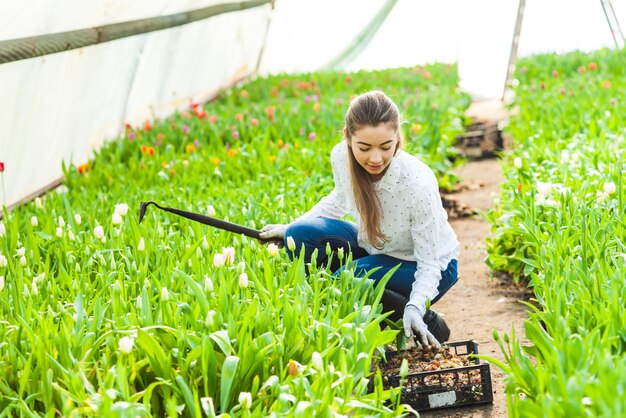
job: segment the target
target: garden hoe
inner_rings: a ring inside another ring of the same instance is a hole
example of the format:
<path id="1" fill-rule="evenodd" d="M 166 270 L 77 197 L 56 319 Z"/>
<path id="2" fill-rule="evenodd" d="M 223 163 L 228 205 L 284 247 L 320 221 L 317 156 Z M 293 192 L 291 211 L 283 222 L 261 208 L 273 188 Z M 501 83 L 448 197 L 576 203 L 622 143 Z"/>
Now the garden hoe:
<path id="1" fill-rule="evenodd" d="M 195 221 L 217 228 L 256 239 L 264 244 L 273 243 L 281 247 L 283 246 L 283 240 L 275 238 L 266 239 L 260 238 L 260 231 L 237 224 L 214 218 L 204 215 L 196 213 L 168 207 L 163 207 L 152 201 L 142 202 L 140 203 L 139 216 L 139 223 L 141 223 L 145 215 L 146 210 L 149 205 L 153 205 L 160 209 L 186 218 Z"/>

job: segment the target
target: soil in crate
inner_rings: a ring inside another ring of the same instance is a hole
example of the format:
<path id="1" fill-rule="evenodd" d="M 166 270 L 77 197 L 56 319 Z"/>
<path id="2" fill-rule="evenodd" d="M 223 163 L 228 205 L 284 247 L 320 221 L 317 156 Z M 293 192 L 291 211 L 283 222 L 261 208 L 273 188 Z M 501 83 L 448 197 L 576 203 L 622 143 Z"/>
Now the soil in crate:
<path id="1" fill-rule="evenodd" d="M 391 353 L 387 362 L 381 365 L 385 387 L 396 387 L 400 386 L 399 370 L 403 359 L 407 359 L 409 369 L 408 374 L 403 382 L 402 397 L 402 402 L 409 404 L 418 411 L 423 411 L 448 407 L 479 404 L 492 402 L 491 384 L 489 365 L 469 356 L 477 351 L 477 344 L 473 341 L 463 341 L 449 344 L 440 348 L 425 346 L 419 346 L 397 353 Z"/>

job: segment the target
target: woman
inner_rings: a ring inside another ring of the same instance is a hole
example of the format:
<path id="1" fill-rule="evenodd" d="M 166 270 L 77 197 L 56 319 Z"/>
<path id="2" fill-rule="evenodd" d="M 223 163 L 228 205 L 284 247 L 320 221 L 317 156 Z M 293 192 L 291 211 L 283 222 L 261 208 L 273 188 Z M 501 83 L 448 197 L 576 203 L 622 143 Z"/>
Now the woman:
<path id="1" fill-rule="evenodd" d="M 442 206 L 437 180 L 432 170 L 415 157 L 403 151 L 403 138 L 400 130 L 401 116 L 395 103 L 381 91 L 372 91 L 359 96 L 352 101 L 345 116 L 344 139 L 334 147 L 331 154 L 335 188 L 309 211 L 288 225 L 267 225 L 261 231 L 261 238 L 293 238 L 298 249 L 304 247 L 306 261 L 310 259 L 316 248 L 318 265 L 326 261 L 326 243 L 335 251 L 340 248 L 352 252 L 356 274 L 379 268 L 369 276 L 377 282 L 391 269 L 400 264 L 399 268 L 387 283 L 386 288 L 409 298 L 402 317 L 406 336 L 419 335 L 423 344 L 439 344 L 424 322 L 427 300 L 434 304 L 457 280 L 457 264 L 460 248 L 457 238 L 447 220 L 447 215 Z M 340 220 L 346 214 L 351 214 L 357 224 Z M 293 259 L 293 253 L 288 250 L 288 255 Z"/>

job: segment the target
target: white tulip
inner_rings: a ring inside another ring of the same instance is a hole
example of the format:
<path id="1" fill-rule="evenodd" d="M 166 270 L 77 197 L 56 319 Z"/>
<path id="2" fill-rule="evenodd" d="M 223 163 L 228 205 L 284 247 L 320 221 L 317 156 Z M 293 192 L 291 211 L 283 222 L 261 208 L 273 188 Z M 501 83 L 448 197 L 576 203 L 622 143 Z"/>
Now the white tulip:
<path id="1" fill-rule="evenodd" d="M 238 401 L 242 409 L 249 410 L 252 404 L 252 397 L 250 392 L 241 392 L 238 397 Z"/>
<path id="2" fill-rule="evenodd" d="M 239 277 L 239 287 L 244 289 L 248 287 L 249 283 L 248 277 L 246 273 L 244 272 L 245 273 L 241 273 Z"/>
<path id="3" fill-rule="evenodd" d="M 545 195 L 549 194 L 552 188 L 552 184 L 548 182 L 537 182 L 537 190 L 541 195 Z"/>
<path id="4" fill-rule="evenodd" d="M 33 281 L 31 285 L 31 294 L 35 295 L 35 296 L 39 294 L 38 288 L 36 283 L 33 279 Z"/>
<path id="5" fill-rule="evenodd" d="M 144 251 L 145 247 L 145 242 L 143 237 L 140 237 L 139 244 L 138 242 L 137 250 L 141 252 Z"/>
<path id="6" fill-rule="evenodd" d="M 319 371 L 323 370 L 324 366 L 322 355 L 318 352 L 314 351 L 312 355 L 312 357 L 311 361 L 314 368 Z"/>
<path id="7" fill-rule="evenodd" d="M 25 247 L 20 247 L 20 248 L 16 250 L 16 255 L 19 257 L 25 256 Z"/>
<path id="8" fill-rule="evenodd" d="M 134 341 L 129 337 L 125 336 L 120 339 L 118 343 L 118 348 L 121 353 L 126 355 L 127 354 L 131 353 L 133 349 Z"/>
<path id="9" fill-rule="evenodd" d="M 120 215 L 120 216 L 124 216 L 127 214 L 128 210 L 128 205 L 125 203 L 119 203 L 121 204 L 116 204 L 115 207 L 114 212 Z"/>
<path id="10" fill-rule="evenodd" d="M 170 294 L 167 288 L 165 287 L 164 286 L 161 290 L 161 299 L 164 301 L 168 301 L 171 299 Z"/>
<path id="11" fill-rule="evenodd" d="M 215 267 L 222 267 L 225 263 L 225 257 L 220 253 L 216 253 L 214 256 L 213 263 Z"/>
<path id="12" fill-rule="evenodd" d="M 212 205 L 208 205 L 207 208 L 207 215 L 211 217 L 214 217 L 216 214 L 216 212 L 213 206 Z"/>
<path id="13" fill-rule="evenodd" d="M 204 286 L 205 290 L 209 292 L 213 292 L 214 288 L 213 283 L 210 277 L 206 276 L 204 280 Z"/>
<path id="14" fill-rule="evenodd" d="M 122 222 L 122 217 L 119 213 L 115 212 L 112 215 L 111 221 L 113 225 L 120 225 Z"/>
<path id="15" fill-rule="evenodd" d="M 77 213 L 74 216 L 75 221 L 77 225 L 80 225 L 82 221 L 81 215 Z"/>
<path id="16" fill-rule="evenodd" d="M 101 240 L 104 238 L 104 230 L 102 226 L 99 225 L 94 228 L 94 234 L 96 237 L 97 238 Z"/>
<path id="17" fill-rule="evenodd" d="M 63 231 L 64 230 L 60 227 L 57 227 L 56 230 L 56 236 L 58 237 L 62 237 Z"/>
<path id="18" fill-rule="evenodd" d="M 6 267 L 8 265 L 8 261 L 6 257 L 4 255 L 0 255 L 0 267 Z"/>
<path id="19" fill-rule="evenodd" d="M 35 197 L 35 206 L 38 208 L 42 208 L 42 202 L 41 198 L 37 197 L 36 199 Z"/>
<path id="20" fill-rule="evenodd" d="M 45 272 L 38 275 L 33 278 L 33 282 L 40 283 L 45 279 Z"/>
<path id="21" fill-rule="evenodd" d="M 58 219 L 58 226 L 62 228 L 63 227 L 65 226 L 65 222 L 62 216 L 59 216 Z"/>
<path id="22" fill-rule="evenodd" d="M 209 310 L 205 319 L 205 325 L 208 327 L 212 327 L 214 324 L 214 318 L 216 313 L 214 310 Z"/>
<path id="23" fill-rule="evenodd" d="M 604 193 L 608 195 L 612 194 L 616 192 L 616 187 L 615 183 L 611 182 L 606 182 L 603 187 Z"/>
<path id="24" fill-rule="evenodd" d="M 279 250 L 277 245 L 273 243 L 269 243 L 267 246 L 267 250 L 268 254 L 272 257 L 274 257 L 278 255 L 278 250 Z"/>
<path id="25" fill-rule="evenodd" d="M 32 216 L 31 219 L 31 225 L 34 227 L 38 226 L 38 218 L 36 216 Z"/>
<path id="26" fill-rule="evenodd" d="M 70 241 L 74 241 L 75 240 L 75 236 L 73 232 L 71 231 L 73 230 L 69 230 L 68 232 L 68 236 L 70 240 Z"/>
<path id="27" fill-rule="evenodd" d="M 522 168 L 522 159 L 520 157 L 516 157 L 514 160 L 514 167 L 518 169 Z"/>
<path id="28" fill-rule="evenodd" d="M 222 252 L 222 254 L 224 258 L 225 264 L 228 265 L 232 264 L 234 261 L 235 255 L 235 251 L 234 247 L 223 247 Z"/>
<path id="29" fill-rule="evenodd" d="M 287 239 L 287 246 L 289 250 L 293 252 L 296 248 L 296 244 L 294 239 L 292 236 L 288 236 Z"/>
<path id="30" fill-rule="evenodd" d="M 5 235 L 6 231 L 6 228 L 3 222 L 0 222 L 0 236 L 1 236 Z"/>
<path id="31" fill-rule="evenodd" d="M 1 292 L 4 288 L 5 284 L 4 276 L 0 276 L 0 290 Z"/>

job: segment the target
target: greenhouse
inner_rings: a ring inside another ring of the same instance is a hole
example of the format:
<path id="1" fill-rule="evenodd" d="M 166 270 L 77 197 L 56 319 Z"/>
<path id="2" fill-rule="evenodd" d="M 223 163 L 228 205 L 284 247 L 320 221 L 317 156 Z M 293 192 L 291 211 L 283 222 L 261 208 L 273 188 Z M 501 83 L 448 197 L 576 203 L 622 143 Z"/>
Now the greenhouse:
<path id="1" fill-rule="evenodd" d="M 323 0 L 51 1 L 1 2 L 0 11 L 0 417 L 495 417 L 626 417 L 626 124 L 626 54 L 621 24 L 626 24 L 626 2 L 605 0 L 499 1 Z"/>

